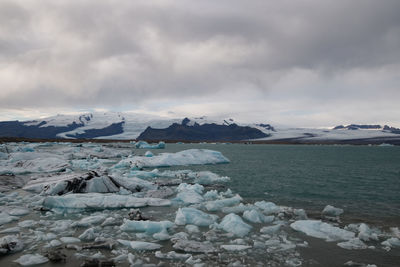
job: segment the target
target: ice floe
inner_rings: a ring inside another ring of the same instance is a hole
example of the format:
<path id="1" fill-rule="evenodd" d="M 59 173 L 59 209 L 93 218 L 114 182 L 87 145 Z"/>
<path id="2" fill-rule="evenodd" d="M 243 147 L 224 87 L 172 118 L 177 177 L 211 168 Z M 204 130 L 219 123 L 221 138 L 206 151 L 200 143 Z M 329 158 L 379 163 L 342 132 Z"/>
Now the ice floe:
<path id="1" fill-rule="evenodd" d="M 46 197 L 43 201 L 43 206 L 47 208 L 53 209 L 60 212 L 78 212 L 85 209 L 90 210 L 115 209 L 120 208 L 134 208 L 150 206 L 169 206 L 171 203 L 171 201 L 166 199 L 150 198 L 140 198 L 128 195 L 105 194 L 93 193 L 89 193 L 85 194 L 70 194 L 62 196 L 50 196 Z"/>
<path id="2" fill-rule="evenodd" d="M 28 254 L 21 256 L 21 257 L 14 261 L 22 266 L 29 266 L 42 264 L 48 262 L 49 260 L 48 258 L 43 256 L 39 254 Z"/>
<path id="3" fill-rule="evenodd" d="M 177 212 L 175 220 L 175 224 L 180 225 L 192 224 L 198 226 L 208 226 L 214 223 L 218 219 L 217 215 L 208 214 L 202 211 L 195 208 L 179 208 Z"/>
<path id="4" fill-rule="evenodd" d="M 230 214 L 226 215 L 218 226 L 220 228 L 227 232 L 228 232 L 236 236 L 242 237 L 247 235 L 253 227 L 249 225 L 244 222 L 241 218 L 241 217 L 233 213 Z"/>
<path id="5" fill-rule="evenodd" d="M 295 230 L 300 231 L 310 236 L 323 239 L 330 241 L 349 240 L 355 237 L 355 233 L 340 228 L 324 222 L 317 220 L 300 220 L 296 221 L 289 226 Z"/>

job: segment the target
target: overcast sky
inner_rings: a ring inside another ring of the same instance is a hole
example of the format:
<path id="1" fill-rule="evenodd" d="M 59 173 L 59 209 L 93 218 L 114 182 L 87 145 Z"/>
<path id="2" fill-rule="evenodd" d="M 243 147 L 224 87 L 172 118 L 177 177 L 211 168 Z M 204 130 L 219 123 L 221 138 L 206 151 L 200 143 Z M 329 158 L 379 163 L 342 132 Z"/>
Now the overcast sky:
<path id="1" fill-rule="evenodd" d="M 228 116 L 240 121 L 258 122 L 309 127 L 354 123 L 379 123 L 400 126 L 400 1 L 372 0 L 282 0 L 278 1 L 194 0 L 93 1 L 51 0 L 0 0 L 0 120 L 27 119 L 64 113 L 99 110 L 122 111 L 138 111 L 174 117 L 207 115 Z"/>

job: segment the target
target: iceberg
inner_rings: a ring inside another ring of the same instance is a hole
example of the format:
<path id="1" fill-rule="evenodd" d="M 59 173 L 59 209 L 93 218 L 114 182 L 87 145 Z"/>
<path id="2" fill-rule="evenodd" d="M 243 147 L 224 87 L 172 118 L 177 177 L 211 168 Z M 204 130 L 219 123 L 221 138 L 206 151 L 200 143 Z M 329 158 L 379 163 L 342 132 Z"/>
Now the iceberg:
<path id="1" fill-rule="evenodd" d="M 190 149 L 175 153 L 162 153 L 158 155 L 151 157 L 145 157 L 135 156 L 124 159 L 117 163 L 113 168 L 118 168 L 125 166 L 129 166 L 134 168 L 153 167 L 167 167 L 171 166 L 194 165 L 216 164 L 223 163 L 229 163 L 229 160 L 225 157 L 220 152 L 211 150 L 203 149 Z"/>
<path id="2" fill-rule="evenodd" d="M 281 227 L 282 226 L 278 224 L 278 225 L 262 227 L 260 230 L 261 233 L 271 235 L 276 235 L 279 231 Z"/>
<path id="3" fill-rule="evenodd" d="M 223 250 L 232 251 L 241 251 L 246 250 L 252 248 L 251 246 L 241 245 L 221 245 L 221 248 L 225 249 Z"/>
<path id="4" fill-rule="evenodd" d="M 22 266 L 26 266 L 37 265 L 45 263 L 49 261 L 49 259 L 39 254 L 27 254 L 22 256 L 13 262 L 19 263 Z"/>
<path id="5" fill-rule="evenodd" d="M 177 253 L 175 251 L 171 251 L 167 253 L 163 253 L 160 251 L 156 251 L 155 253 L 155 257 L 162 259 L 179 260 L 186 260 L 192 256 L 191 254 L 187 254 Z"/>
<path id="6" fill-rule="evenodd" d="M 221 210 L 225 207 L 227 207 L 237 205 L 242 201 L 242 198 L 238 195 L 235 196 L 230 198 L 222 199 L 211 201 L 206 202 L 205 205 L 206 209 L 209 211 L 217 211 Z"/>
<path id="7" fill-rule="evenodd" d="M 225 216 L 222 221 L 218 226 L 218 228 L 222 229 L 225 231 L 235 235 L 241 237 L 245 236 L 251 231 L 252 227 L 244 222 L 243 221 L 240 216 L 237 215 L 233 213 L 232 213 Z"/>
<path id="8" fill-rule="evenodd" d="M 136 241 L 131 241 L 119 239 L 117 241 L 123 245 L 128 247 L 134 250 L 157 250 L 161 248 L 162 246 L 159 244 L 150 242 Z"/>
<path id="9" fill-rule="evenodd" d="M 390 247 L 390 248 L 393 247 L 400 247 L 400 239 L 395 237 L 391 237 L 393 238 L 390 238 L 386 240 L 381 243 L 383 246 Z"/>
<path id="10" fill-rule="evenodd" d="M 89 227 L 89 226 L 102 223 L 106 218 L 106 215 L 93 215 L 81 219 L 80 221 L 75 222 L 71 224 L 71 227 Z"/>
<path id="11" fill-rule="evenodd" d="M 355 233 L 331 225 L 318 220 L 300 220 L 296 221 L 290 225 L 292 229 L 305 233 L 306 235 L 327 240 L 325 241 L 330 241 L 349 240 L 355 237 Z"/>
<path id="12" fill-rule="evenodd" d="M 119 227 L 122 231 L 131 232 L 137 232 L 144 233 L 149 236 L 153 237 L 154 239 L 161 240 L 165 240 L 169 239 L 169 235 L 168 230 L 174 227 L 174 223 L 173 223 L 169 221 L 162 221 L 158 222 L 154 221 L 137 221 L 127 220 L 125 219 L 123 224 Z"/>
<path id="13" fill-rule="evenodd" d="M 12 235 L 6 235 L 8 236 L 1 237 L 0 240 L 0 255 L 3 254 L 14 253 L 22 250 L 24 246 L 23 242 L 16 237 L 18 236 Z"/>
<path id="14" fill-rule="evenodd" d="M 243 215 L 243 219 L 244 218 L 249 221 L 255 223 L 270 223 L 274 220 L 274 216 L 266 216 L 258 211 L 254 209 L 250 210 L 248 210 L 244 211 Z"/>
<path id="15" fill-rule="evenodd" d="M 254 205 L 261 209 L 264 213 L 268 215 L 273 214 L 279 213 L 282 210 L 276 204 L 272 202 L 261 201 L 259 202 L 255 202 Z"/>
<path id="16" fill-rule="evenodd" d="M 70 213 L 79 212 L 86 209 L 89 210 L 115 209 L 122 208 L 134 208 L 150 206 L 169 206 L 172 202 L 166 199 L 150 198 L 140 198 L 128 195 L 107 194 L 93 193 L 88 193 L 86 194 L 70 194 L 62 196 L 48 196 L 43 201 L 43 206 L 63 213 Z"/>
<path id="17" fill-rule="evenodd" d="M 149 144 L 145 141 L 139 141 L 135 143 L 135 147 L 139 149 L 164 149 L 165 147 L 165 142 L 160 141 L 158 144 L 151 145 Z"/>
<path id="18" fill-rule="evenodd" d="M 119 187 L 116 183 L 111 177 L 103 175 L 102 177 L 93 171 L 83 175 L 71 174 L 65 174 L 48 177 L 39 178 L 39 179 L 30 181 L 24 186 L 24 190 L 30 191 L 38 193 L 42 192 L 43 195 L 61 195 L 69 193 L 111 193 L 119 191 Z"/>
<path id="19" fill-rule="evenodd" d="M 335 217 L 340 215 L 344 212 L 343 209 L 334 207 L 335 206 L 328 205 L 323 209 L 322 214 L 326 216 Z"/>
<path id="20" fill-rule="evenodd" d="M 367 247 L 367 245 L 362 241 L 358 238 L 353 238 L 347 241 L 338 243 L 337 245 L 342 248 L 350 250 L 355 249 L 366 249 Z"/>
<path id="21" fill-rule="evenodd" d="M 202 253 L 212 253 L 217 251 L 211 243 L 205 242 L 200 242 L 191 240 L 181 239 L 175 239 L 171 241 L 174 243 L 173 248 L 187 252 Z"/>
<path id="22" fill-rule="evenodd" d="M 195 208 L 179 208 L 177 212 L 175 220 L 175 224 L 180 225 L 192 224 L 198 226 L 208 226 L 214 223 L 218 218 L 218 216 L 205 213 Z"/>
<path id="23" fill-rule="evenodd" d="M 199 172 L 193 172 L 188 175 L 190 178 L 194 178 L 194 182 L 200 184 L 204 185 L 208 185 L 218 183 L 225 183 L 230 181 L 230 178 L 226 176 L 220 176 L 216 174 L 209 171 L 201 171 Z"/>
<path id="24" fill-rule="evenodd" d="M 0 226 L 11 222 L 14 221 L 18 220 L 20 218 L 15 216 L 10 216 L 9 214 L 5 212 L 1 212 L 0 215 Z"/>
<path id="25" fill-rule="evenodd" d="M 175 200 L 187 204 L 195 204 L 200 203 L 204 201 L 204 199 L 201 195 L 203 191 L 204 187 L 198 184 L 191 185 L 184 183 L 182 183 L 178 186 L 177 191 L 179 192 L 176 197 Z"/>

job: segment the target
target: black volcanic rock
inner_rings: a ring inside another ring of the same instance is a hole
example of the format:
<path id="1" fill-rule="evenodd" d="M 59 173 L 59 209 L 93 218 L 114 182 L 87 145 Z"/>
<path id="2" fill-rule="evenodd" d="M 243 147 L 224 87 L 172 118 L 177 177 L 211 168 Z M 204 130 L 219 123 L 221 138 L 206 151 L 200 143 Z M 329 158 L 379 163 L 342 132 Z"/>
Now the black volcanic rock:
<path id="1" fill-rule="evenodd" d="M 387 125 L 386 124 L 383 128 L 384 131 L 386 131 L 397 134 L 400 134 L 400 130 L 399 128 L 391 127 Z"/>
<path id="2" fill-rule="evenodd" d="M 352 124 L 345 126 L 341 125 L 334 127 L 333 130 L 343 129 L 350 130 L 368 129 L 380 129 L 383 127 L 380 125 L 365 125 Z"/>
<path id="3" fill-rule="evenodd" d="M 103 136 L 108 136 L 115 135 L 123 133 L 123 126 L 124 122 L 119 122 L 121 123 L 114 123 L 104 128 L 98 129 L 91 129 L 85 130 L 85 132 L 81 134 L 69 135 L 71 134 L 69 134 L 65 136 L 75 138 L 82 139 L 90 139 Z"/>
<path id="4" fill-rule="evenodd" d="M 181 124 L 175 123 L 164 129 L 154 129 L 149 127 L 137 138 L 141 140 L 171 140 L 194 141 L 234 141 L 267 137 L 268 135 L 257 129 L 250 127 L 239 126 L 236 124 L 225 125 L 211 124 L 206 124 L 200 125 L 196 123 L 192 126 L 187 125 L 188 121 L 184 119 Z"/>
<path id="5" fill-rule="evenodd" d="M 74 130 L 79 127 L 83 126 L 85 124 L 78 124 L 74 122 L 65 126 L 58 127 L 54 126 L 40 127 L 47 123 L 43 121 L 36 125 L 27 125 L 23 122 L 17 121 L 6 121 L 4 122 L 0 122 L 0 137 L 15 137 L 34 138 L 51 139 L 58 138 L 57 134 L 65 132 Z"/>
<path id="6" fill-rule="evenodd" d="M 268 124 L 256 124 L 256 126 L 262 127 L 267 130 L 269 130 L 275 132 L 277 131 L 275 129 L 272 125 Z"/>

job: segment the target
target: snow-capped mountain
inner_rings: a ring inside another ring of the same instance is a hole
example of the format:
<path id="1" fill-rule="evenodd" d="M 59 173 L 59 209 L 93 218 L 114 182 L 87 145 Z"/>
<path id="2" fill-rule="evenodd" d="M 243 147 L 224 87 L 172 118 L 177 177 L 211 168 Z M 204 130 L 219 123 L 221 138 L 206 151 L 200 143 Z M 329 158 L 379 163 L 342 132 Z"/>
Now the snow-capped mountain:
<path id="1" fill-rule="evenodd" d="M 347 141 L 351 140 L 388 139 L 400 139 L 400 129 L 388 126 L 351 124 L 346 126 L 341 125 L 329 129 L 303 128 L 285 128 L 275 127 L 266 123 L 250 123 L 238 122 L 231 118 L 202 117 L 188 118 L 170 118 L 146 114 L 110 112 L 102 113 L 86 113 L 75 115 L 61 115 L 29 121 L 12 121 L 0 122 L 0 137 L 50 138 L 62 138 L 107 139 L 124 140 L 140 138 L 151 140 L 181 140 L 212 141 L 223 140 L 227 141 L 240 140 L 275 141 L 300 142 L 317 142 L 329 140 Z"/>

